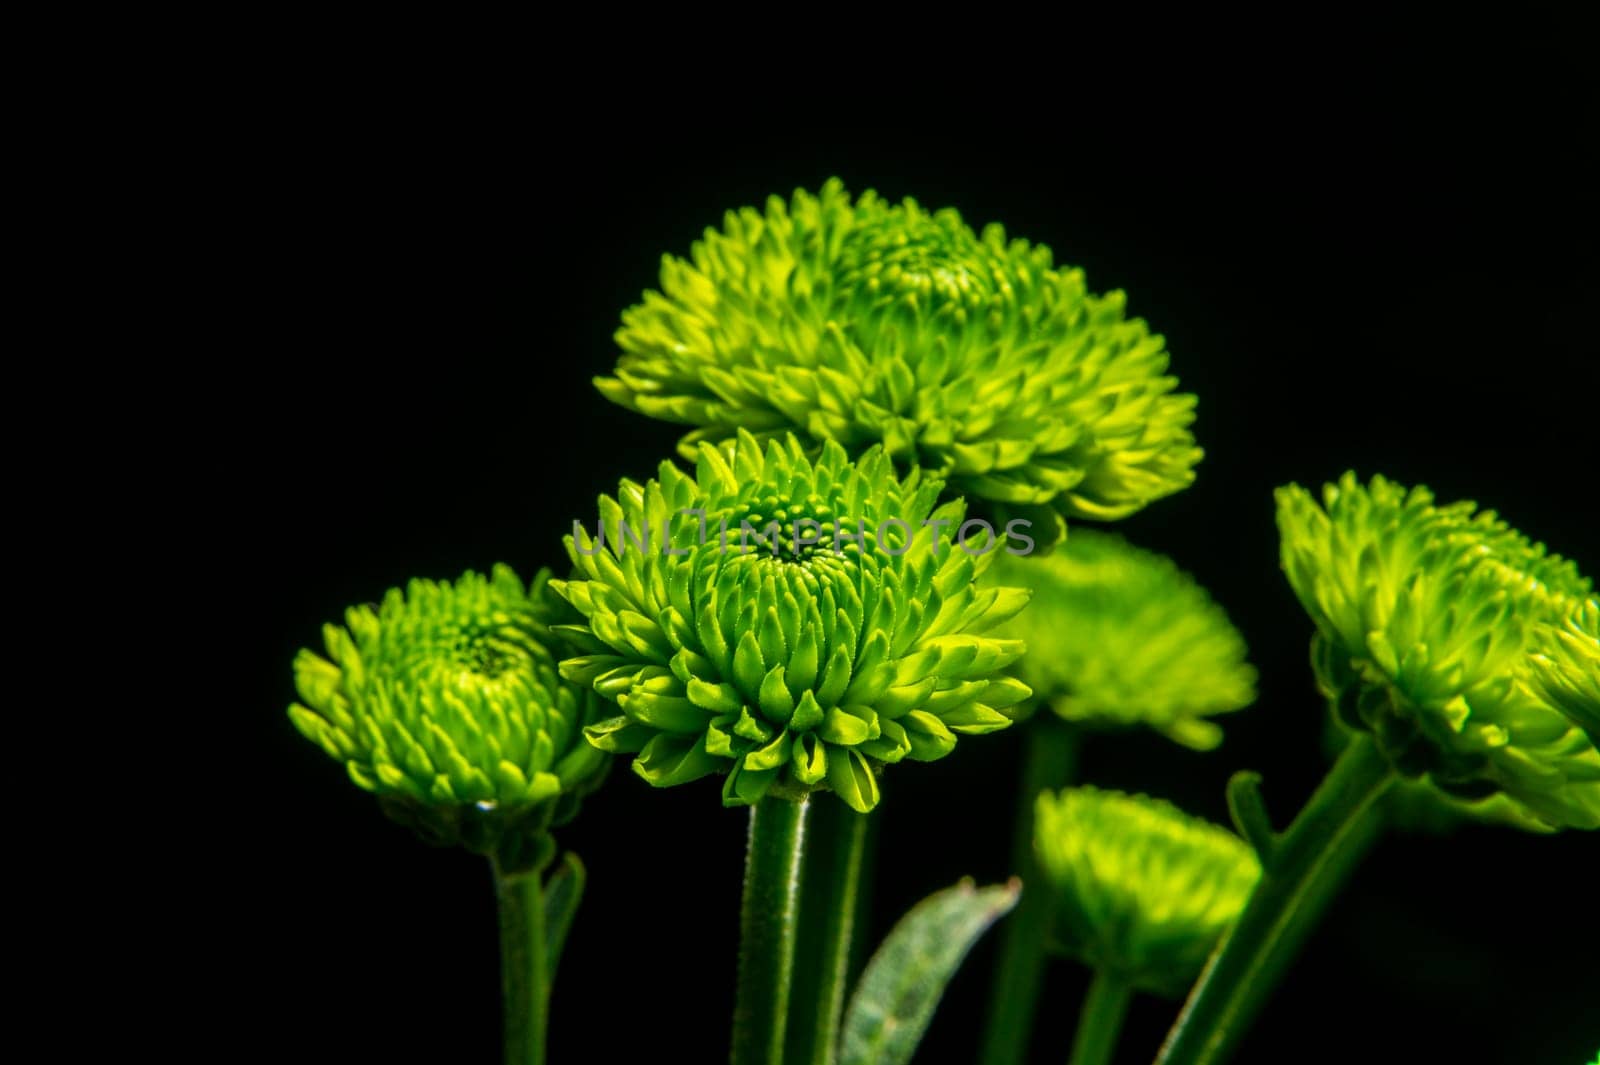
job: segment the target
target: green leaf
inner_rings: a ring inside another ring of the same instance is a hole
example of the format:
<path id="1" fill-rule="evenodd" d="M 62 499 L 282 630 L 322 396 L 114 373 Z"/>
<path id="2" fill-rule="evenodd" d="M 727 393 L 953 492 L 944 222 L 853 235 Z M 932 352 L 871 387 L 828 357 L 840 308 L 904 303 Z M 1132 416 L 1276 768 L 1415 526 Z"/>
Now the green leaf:
<path id="1" fill-rule="evenodd" d="M 543 900 L 545 909 L 546 963 L 547 980 L 553 983 L 566 937 L 582 897 L 586 881 L 586 870 L 575 853 L 567 852 L 563 857 L 561 865 L 551 874 L 544 887 Z"/>
<path id="2" fill-rule="evenodd" d="M 967 879 L 920 902 L 897 923 L 869 962 L 849 1003 L 842 1028 L 839 1065 L 903 1065 L 911 1059 L 950 979 L 976 940 L 1016 904 L 1022 886 L 1015 878 L 1007 884 L 978 889 Z"/>
<path id="3" fill-rule="evenodd" d="M 1250 771 L 1238 771 L 1229 779 L 1227 786 L 1227 800 L 1233 822 L 1238 832 L 1255 850 L 1263 866 L 1270 864 L 1277 840 L 1260 790 L 1261 774 Z"/>

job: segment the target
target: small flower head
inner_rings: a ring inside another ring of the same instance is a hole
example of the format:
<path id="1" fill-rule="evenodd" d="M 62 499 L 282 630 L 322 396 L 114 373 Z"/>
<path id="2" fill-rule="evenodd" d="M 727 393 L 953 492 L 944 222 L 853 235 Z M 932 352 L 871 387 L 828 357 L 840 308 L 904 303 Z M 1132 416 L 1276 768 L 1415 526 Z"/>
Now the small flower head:
<path id="1" fill-rule="evenodd" d="M 1590 585 L 1574 566 L 1470 503 L 1438 505 L 1424 487 L 1408 490 L 1377 476 L 1366 486 L 1349 474 L 1325 489 L 1321 506 L 1298 485 L 1278 490 L 1278 511 L 1283 567 L 1296 594 L 1318 628 L 1312 652 L 1320 686 L 1346 726 L 1371 732 L 1398 771 L 1471 801 L 1502 794 L 1551 827 L 1600 827 L 1600 753 L 1591 739 L 1527 681 L 1530 655 L 1539 650 L 1539 634 L 1566 618 L 1590 593 Z"/>
<path id="2" fill-rule="evenodd" d="M 487 578 L 469 571 L 453 583 L 413 579 L 404 591 L 391 588 L 380 605 L 349 608 L 345 626 L 324 627 L 325 655 L 302 649 L 293 665 L 300 700 L 288 710 L 296 729 L 341 763 L 358 786 L 377 795 L 388 813 L 436 843 L 457 843 L 515 864 L 539 861 L 549 853 L 545 830 L 573 815 L 579 799 L 599 783 L 609 759 L 582 739 L 581 729 L 596 718 L 593 692 L 561 680 L 550 646 L 549 624 L 570 616 L 570 608 L 548 590 L 549 571 L 541 570 L 529 588 L 503 564 Z"/>
<path id="3" fill-rule="evenodd" d="M 700 440 L 724 441 L 742 427 L 762 436 L 796 432 L 811 444 L 834 440 L 854 455 L 878 443 L 899 463 L 920 465 L 947 479 L 952 491 L 1039 520 L 1048 540 L 1061 515 L 1118 518 L 1190 484 L 1201 453 L 1193 441 L 1194 396 L 1176 393 L 1162 339 L 1125 315 L 1123 294 L 1093 295 L 1079 270 L 1056 267 L 1048 248 L 1008 239 L 999 225 L 975 234 L 952 209 L 929 212 L 910 199 L 894 205 L 868 192 L 853 200 L 836 180 L 814 195 L 798 190 L 789 204 L 773 196 L 763 212 L 750 208 L 726 214 L 723 230 L 708 230 L 687 259 L 664 258 L 660 287 L 624 314 L 616 375 L 595 382 L 608 399 L 651 416 L 696 426 L 681 445 L 691 459 Z"/>
<path id="4" fill-rule="evenodd" d="M 1594 742 L 1600 745 L 1600 598 L 1590 597 L 1561 622 L 1541 626 L 1536 638 L 1539 652 L 1531 656 L 1529 681 L 1532 689 L 1585 730 Z"/>
<path id="5" fill-rule="evenodd" d="M 701 446 L 693 477 L 668 461 L 646 486 L 623 481 L 615 498 L 601 497 L 599 533 L 567 538 L 575 576 L 555 586 L 582 613 L 585 624 L 561 629 L 583 654 L 561 663 L 563 675 L 616 701 L 621 713 L 588 729 L 591 741 L 609 751 L 638 753 L 633 768 L 652 785 L 669 786 L 724 772 L 723 798 L 728 805 L 752 804 L 772 790 L 791 795 L 826 786 L 861 812 L 878 802 L 877 770 L 885 763 L 942 758 L 954 748 L 957 734 L 984 734 L 1011 723 L 1003 710 L 1029 695 L 1026 686 L 1000 674 L 1024 650 L 1021 642 L 983 634 L 1024 606 L 1028 594 L 1016 588 L 974 588 L 974 578 L 1002 548 L 991 537 L 959 547 L 951 541 L 965 514 L 960 500 L 934 508 L 942 485 L 915 472 L 900 481 L 883 449 L 872 449 L 855 464 L 832 442 L 813 463 L 796 440 L 761 442 L 743 430 L 732 443 Z"/>
<path id="6" fill-rule="evenodd" d="M 1227 830 L 1187 815 L 1169 803 L 1145 796 L 1081 787 L 1039 795 L 1036 808 L 1035 851 L 1056 906 L 1055 936 L 1059 950 L 1091 966 L 1111 972 L 1139 988 L 1161 994 L 1181 994 L 1194 980 L 1217 941 L 1237 919 L 1261 874 L 1255 851 Z"/>
<path id="7" fill-rule="evenodd" d="M 1206 717 L 1243 708 L 1255 700 L 1255 670 L 1247 663 L 1245 642 L 1225 613 L 1195 581 L 1164 556 L 1135 548 L 1117 535 L 1076 527 L 1064 545 L 1048 555 L 1003 556 L 986 573 L 984 580 L 1032 588 L 1031 604 L 1001 631 L 1024 640 L 1030 651 L 1011 670 L 1062 718 L 1099 727 L 1146 724 L 1179 743 L 1203 751 L 1221 742 L 1221 729 Z"/>

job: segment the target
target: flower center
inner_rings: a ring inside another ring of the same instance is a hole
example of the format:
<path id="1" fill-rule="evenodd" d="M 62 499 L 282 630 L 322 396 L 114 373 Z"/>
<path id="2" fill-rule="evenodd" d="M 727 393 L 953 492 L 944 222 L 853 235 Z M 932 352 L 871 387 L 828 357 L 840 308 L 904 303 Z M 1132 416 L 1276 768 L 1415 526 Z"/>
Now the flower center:
<path id="1" fill-rule="evenodd" d="M 458 621 L 440 633 L 434 645 L 437 664 L 474 676 L 485 682 L 495 682 L 525 669 L 531 660 L 528 643 L 532 635 L 515 624 L 492 617 Z M 432 657 L 423 651 L 421 658 Z"/>
<path id="2" fill-rule="evenodd" d="M 802 505 L 784 505 L 760 500 L 737 515 L 728 518 L 724 547 L 728 553 L 749 555 L 761 561 L 805 567 L 809 569 L 850 571 L 855 569 L 860 555 L 862 542 L 856 522 L 847 517 L 836 517 L 828 503 L 813 499 Z"/>
<path id="3" fill-rule="evenodd" d="M 990 264 L 991 252 L 962 227 L 950 228 L 931 218 L 908 220 L 898 218 L 888 222 L 868 223 L 851 231 L 841 249 L 839 264 L 840 289 L 847 300 L 864 298 L 875 304 L 885 298 L 911 297 L 929 311 L 952 305 L 976 308 L 989 300 L 995 290 L 995 276 Z"/>
<path id="4" fill-rule="evenodd" d="M 511 659 L 488 638 L 487 634 L 481 631 L 467 631 L 458 638 L 455 650 L 458 660 L 473 671 L 491 679 L 497 677 L 511 666 Z"/>

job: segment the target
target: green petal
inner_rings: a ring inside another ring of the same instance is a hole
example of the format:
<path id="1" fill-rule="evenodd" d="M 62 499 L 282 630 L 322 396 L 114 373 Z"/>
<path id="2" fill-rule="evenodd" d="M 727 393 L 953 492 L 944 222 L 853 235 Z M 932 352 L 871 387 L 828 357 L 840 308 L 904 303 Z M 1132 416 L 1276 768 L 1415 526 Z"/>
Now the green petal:
<path id="1" fill-rule="evenodd" d="M 785 668 L 781 665 L 776 665 L 763 678 L 759 691 L 759 706 L 763 716 L 777 724 L 787 723 L 795 708 L 794 701 L 784 681 Z"/>
<path id="2" fill-rule="evenodd" d="M 733 668 L 734 676 L 742 691 L 753 701 L 758 700 L 761 683 L 765 674 L 761 650 L 753 633 L 747 630 L 740 639 L 733 657 Z"/>
<path id="3" fill-rule="evenodd" d="M 745 756 L 744 764 L 747 769 L 754 770 L 777 769 L 789 760 L 791 755 L 792 741 L 787 731 L 778 733 L 776 738 L 764 747 L 750 752 Z"/>
<path id="4" fill-rule="evenodd" d="M 683 697 L 657 695 L 646 692 L 634 691 L 619 698 L 618 702 L 629 719 L 654 729 L 675 733 L 690 734 L 702 731 L 711 717 L 711 713 Z"/>
<path id="5" fill-rule="evenodd" d="M 943 714 L 941 718 L 944 724 L 955 732 L 971 735 L 980 735 L 1006 728 L 1012 723 L 1010 718 L 996 710 L 980 703 L 974 702 Z"/>
<path id="6" fill-rule="evenodd" d="M 684 737 L 663 733 L 657 735 L 646 744 L 632 763 L 635 772 L 654 787 L 669 787 L 693 781 L 717 771 L 721 763 L 705 750 L 705 737 Z"/>
<path id="7" fill-rule="evenodd" d="M 825 717 L 824 710 L 812 693 L 808 691 L 803 693 L 793 715 L 788 723 L 790 730 L 797 733 L 810 731 L 822 723 Z"/>
<path id="8" fill-rule="evenodd" d="M 723 789 L 723 804 L 728 806 L 753 805 L 761 800 L 776 781 L 779 774 L 777 769 L 759 770 L 736 766 L 725 779 Z"/>
<path id="9" fill-rule="evenodd" d="M 819 784 L 826 777 L 828 760 L 825 742 L 813 734 L 797 736 L 793 741 L 792 748 L 793 771 L 796 779 L 803 785 L 812 786 Z"/>
<path id="10" fill-rule="evenodd" d="M 867 722 L 842 708 L 837 707 L 826 710 L 817 734 L 827 743 L 839 746 L 851 747 L 867 741 L 870 737 L 870 730 Z"/>
<path id="11" fill-rule="evenodd" d="M 625 715 L 618 715 L 585 727 L 584 733 L 589 742 L 598 749 L 612 753 L 635 753 L 655 734 L 653 728 L 630 721 Z"/>
<path id="12" fill-rule="evenodd" d="M 835 748 L 828 760 L 826 770 L 829 787 L 850 807 L 860 813 L 867 813 L 877 805 L 880 797 L 876 778 L 870 766 L 862 756 L 853 750 Z"/>
<path id="13" fill-rule="evenodd" d="M 737 712 L 744 703 L 738 691 L 730 685 L 708 683 L 696 677 L 691 677 L 686 684 L 686 693 L 689 700 L 697 706 L 715 713 Z"/>
<path id="14" fill-rule="evenodd" d="M 949 754 L 956 746 L 956 737 L 940 720 L 925 712 L 913 710 L 897 721 L 905 730 L 911 749 L 908 756 L 916 761 L 935 761 Z"/>

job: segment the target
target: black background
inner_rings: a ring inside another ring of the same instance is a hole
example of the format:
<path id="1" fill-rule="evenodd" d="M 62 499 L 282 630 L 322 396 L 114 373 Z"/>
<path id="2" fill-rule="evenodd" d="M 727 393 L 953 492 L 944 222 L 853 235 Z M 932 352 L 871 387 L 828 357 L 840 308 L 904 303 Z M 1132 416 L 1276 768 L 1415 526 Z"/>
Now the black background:
<path id="1" fill-rule="evenodd" d="M 287 723 L 291 655 L 341 610 L 415 574 L 443 578 L 504 559 L 525 573 L 563 561 L 558 537 L 622 476 L 646 477 L 680 431 L 612 408 L 587 383 L 612 365 L 617 315 L 653 283 L 661 252 L 681 252 L 726 209 L 841 175 L 850 187 L 915 198 L 1048 245 L 1164 333 L 1184 388 L 1200 396 L 1197 436 L 1208 452 L 1195 486 L 1122 524 L 1136 541 L 1171 554 L 1215 593 L 1245 633 L 1262 674 L 1260 703 L 1228 720 L 1221 750 L 1197 756 L 1145 734 L 1097 738 L 1085 750 L 1086 779 L 1149 791 L 1220 820 L 1226 776 L 1241 766 L 1264 771 L 1269 804 L 1286 818 L 1321 774 L 1320 711 L 1304 656 L 1310 627 L 1278 573 L 1271 490 L 1290 479 L 1316 484 L 1352 467 L 1494 505 L 1513 523 L 1600 574 L 1595 508 L 1594 112 L 1578 57 L 1556 45 L 1506 45 L 1514 61 L 1442 57 L 1419 73 L 1408 50 L 1345 56 L 1307 69 L 1291 58 L 1226 85 L 1185 72 L 1156 103 L 1133 107 L 1111 82 L 1076 79 L 1066 67 L 1028 90 L 1004 80 L 861 85 L 853 96 L 770 98 L 741 82 L 672 77 L 614 107 L 554 79 L 505 95 L 443 84 L 403 94 L 361 79 L 264 96 L 244 115 L 246 148 L 224 170 L 214 238 L 239 258 L 217 358 L 244 370 L 238 404 L 216 404 L 190 457 L 210 480 L 214 541 L 253 576 L 253 622 L 230 631 L 228 704 L 255 781 L 217 823 L 217 849 L 236 850 L 239 818 L 250 825 L 232 898 L 252 915 L 229 941 L 215 1021 L 237 1047 L 284 1050 L 299 1060 L 494 1061 L 498 1021 L 493 900 L 481 860 L 418 846 Z M 1242 1048 L 1238 1061 L 1397 1060 L 1576 1065 L 1600 1043 L 1596 838 L 1471 827 L 1450 838 L 1390 837 L 1363 867 Z M 716 782 L 652 792 L 622 765 L 561 839 L 584 857 L 592 875 L 554 1000 L 554 1061 L 722 1060 L 730 1005 L 745 812 L 720 808 Z M 874 940 L 916 899 L 961 877 L 1004 878 L 1018 735 L 965 740 L 952 758 L 887 773 Z M 993 953 L 980 944 L 950 989 L 918 1061 L 973 1062 Z M 1084 973 L 1064 963 L 1050 975 L 1034 1060 L 1064 1061 Z M 1138 1001 L 1118 1061 L 1148 1061 L 1176 1006 Z M 750 53 L 740 65 L 758 83 L 763 57 Z"/>

